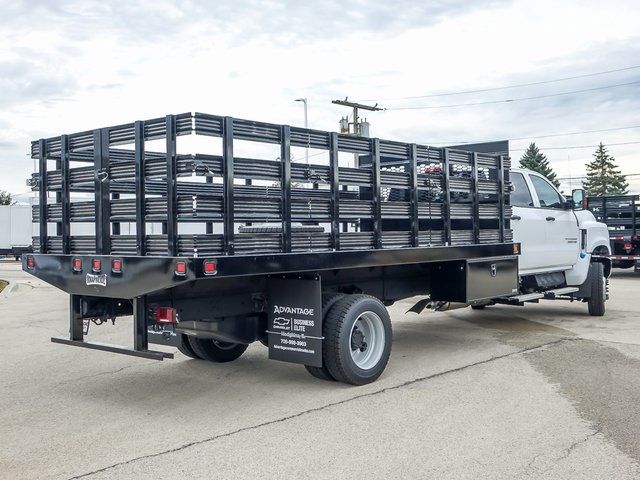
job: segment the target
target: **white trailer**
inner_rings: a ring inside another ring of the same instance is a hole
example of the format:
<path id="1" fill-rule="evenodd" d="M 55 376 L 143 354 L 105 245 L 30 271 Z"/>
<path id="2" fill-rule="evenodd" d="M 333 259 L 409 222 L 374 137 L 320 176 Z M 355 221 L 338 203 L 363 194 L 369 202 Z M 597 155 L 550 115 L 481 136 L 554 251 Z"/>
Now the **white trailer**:
<path id="1" fill-rule="evenodd" d="M 30 205 L 11 205 L 9 206 L 0 206 L 0 256 L 7 255 L 15 256 L 17 260 L 23 253 L 32 252 L 32 234 L 33 228 Z"/>

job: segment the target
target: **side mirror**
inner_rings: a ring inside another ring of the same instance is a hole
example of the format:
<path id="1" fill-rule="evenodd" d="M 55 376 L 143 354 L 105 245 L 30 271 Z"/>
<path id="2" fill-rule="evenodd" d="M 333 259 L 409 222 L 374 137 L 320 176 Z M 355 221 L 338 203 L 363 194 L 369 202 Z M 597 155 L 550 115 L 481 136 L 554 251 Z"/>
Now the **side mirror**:
<path id="1" fill-rule="evenodd" d="M 581 210 L 586 208 L 586 200 L 585 193 L 584 189 L 574 189 L 572 192 L 572 201 L 574 210 Z"/>

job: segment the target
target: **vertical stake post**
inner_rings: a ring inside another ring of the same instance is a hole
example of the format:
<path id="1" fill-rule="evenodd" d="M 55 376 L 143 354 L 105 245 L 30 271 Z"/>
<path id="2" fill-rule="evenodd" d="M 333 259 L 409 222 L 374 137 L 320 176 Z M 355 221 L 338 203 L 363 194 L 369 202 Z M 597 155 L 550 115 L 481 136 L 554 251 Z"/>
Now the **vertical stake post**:
<path id="1" fill-rule="evenodd" d="M 144 122 L 140 121 L 136 121 L 134 125 L 135 159 L 135 176 L 136 228 L 136 255 L 141 256 L 146 255 L 146 199 L 145 194 L 146 190 L 145 185 L 146 178 L 145 173 L 145 151 Z"/>
<path id="2" fill-rule="evenodd" d="M 177 179 L 176 156 L 176 121 L 174 115 L 166 115 L 166 174 L 167 192 L 166 196 L 167 206 L 167 218 L 166 227 L 168 252 L 170 256 L 177 256 L 178 252 L 178 236 L 177 213 Z"/>
<path id="3" fill-rule="evenodd" d="M 40 253 L 47 254 L 47 218 L 47 154 L 46 150 L 47 146 L 44 139 L 40 139 L 39 142 L 38 165 L 39 171 L 38 170 L 39 204 L 39 231 Z"/>
<path id="4" fill-rule="evenodd" d="M 224 199 L 224 212 L 225 214 L 223 226 L 224 232 L 224 250 L 227 255 L 234 255 L 235 220 L 234 222 L 234 164 L 233 141 L 234 136 L 233 127 L 233 118 L 229 117 L 224 117 L 223 130 L 223 177 Z"/>
<path id="5" fill-rule="evenodd" d="M 96 253 L 106 255 L 110 254 L 111 246 L 110 217 L 110 197 L 109 193 L 110 189 L 109 168 L 109 128 L 99 129 L 94 131 L 94 160 L 95 182 L 95 200 L 96 214 L 95 218 L 96 248 Z"/>
<path id="6" fill-rule="evenodd" d="M 377 138 L 372 139 L 371 148 L 373 187 L 372 191 L 373 205 L 373 213 L 374 219 L 373 223 L 374 231 L 374 248 L 378 249 L 382 248 L 382 224 L 381 205 L 382 201 L 381 194 L 380 163 L 380 140 Z"/>
<path id="7" fill-rule="evenodd" d="M 443 210 L 444 232 L 444 237 L 445 245 L 450 246 L 452 241 L 451 222 L 451 208 L 450 185 L 450 172 L 449 151 L 447 148 L 443 148 L 443 180 L 444 178 L 443 193 L 444 208 Z"/>
<path id="8" fill-rule="evenodd" d="M 291 215 L 291 163 L 290 140 L 290 126 L 281 126 L 281 178 L 282 200 L 281 206 L 282 212 L 282 246 L 285 253 L 291 252 L 292 248 Z"/>
<path id="9" fill-rule="evenodd" d="M 410 160 L 409 164 L 410 172 L 410 192 L 411 236 L 411 244 L 414 248 L 419 246 L 419 210 L 418 179 L 417 156 L 417 144 L 410 144 Z"/>
<path id="10" fill-rule="evenodd" d="M 331 234 L 333 250 L 337 251 L 340 250 L 340 243 L 339 200 L 340 196 L 339 173 L 338 134 L 333 132 L 329 134 L 329 152 L 330 172 L 331 194 L 330 216 L 331 218 Z"/>
<path id="11" fill-rule="evenodd" d="M 478 156 L 477 152 L 473 152 L 472 156 L 472 215 L 473 235 L 474 243 L 479 244 L 480 242 L 480 226 L 479 203 L 480 201 L 478 189 L 478 181 L 479 177 L 478 170 Z"/>

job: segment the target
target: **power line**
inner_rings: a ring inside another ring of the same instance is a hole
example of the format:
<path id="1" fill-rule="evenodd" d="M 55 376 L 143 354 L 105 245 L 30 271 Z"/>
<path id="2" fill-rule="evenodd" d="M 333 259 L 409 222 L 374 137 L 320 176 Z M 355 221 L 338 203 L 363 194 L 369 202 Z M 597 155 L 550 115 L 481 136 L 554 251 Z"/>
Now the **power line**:
<path id="1" fill-rule="evenodd" d="M 457 104 L 439 105 L 419 106 L 395 107 L 385 108 L 385 111 L 434 109 L 447 108 L 451 108 L 467 106 L 473 106 L 490 104 L 507 103 L 521 101 L 525 101 L 562 96 L 595 91 L 619 87 L 632 85 L 640 83 L 640 80 L 637 81 L 624 83 L 597 87 L 586 89 L 550 94 L 516 98 L 512 99 L 505 99 L 489 101 L 475 102 Z"/>
<path id="2" fill-rule="evenodd" d="M 556 179 L 561 180 L 569 180 L 584 179 L 589 178 L 585 175 L 581 176 L 565 177 L 559 177 Z M 632 174 L 626 174 L 623 176 L 627 177 L 631 177 L 640 176 L 640 173 L 634 173 Z"/>
<path id="3" fill-rule="evenodd" d="M 617 69 L 591 73 L 549 80 L 503 86 L 454 92 L 447 92 L 435 94 L 412 96 L 384 98 L 378 99 L 378 101 L 389 100 L 397 100 L 412 99 L 429 98 L 467 94 L 478 93 L 508 89 L 538 85 L 558 82 L 601 75 L 640 68 L 640 65 L 636 65 Z M 377 101 L 374 99 L 368 99 L 362 101 Z"/>
<path id="4" fill-rule="evenodd" d="M 578 145 L 574 146 L 570 146 L 550 147 L 537 147 L 541 150 L 562 150 L 575 149 L 592 148 L 596 148 L 600 145 Z M 635 141 L 633 142 L 609 143 L 605 145 L 606 147 L 613 146 L 629 145 L 636 144 L 640 144 L 640 141 Z M 520 149 L 510 149 L 510 151 L 524 151 L 528 149 L 522 148 Z"/>
<path id="5" fill-rule="evenodd" d="M 629 126 L 595 130 L 588 130 L 554 134 L 534 135 L 523 137 L 506 138 L 506 140 L 512 141 L 533 139 L 557 137 L 583 134 L 616 131 L 630 129 L 640 128 L 640 124 L 636 126 Z M 496 140 L 484 140 L 480 141 L 456 141 L 437 142 L 432 145 L 458 145 L 482 143 L 488 143 Z"/>

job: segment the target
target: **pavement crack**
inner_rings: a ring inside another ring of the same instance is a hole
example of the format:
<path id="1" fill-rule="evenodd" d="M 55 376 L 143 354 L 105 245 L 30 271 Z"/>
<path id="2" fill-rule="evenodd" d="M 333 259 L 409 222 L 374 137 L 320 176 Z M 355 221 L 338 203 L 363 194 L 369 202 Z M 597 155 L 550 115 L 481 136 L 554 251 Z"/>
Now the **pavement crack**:
<path id="1" fill-rule="evenodd" d="M 137 367 L 140 365 L 127 365 L 115 370 L 111 371 L 101 372 L 94 374 L 84 376 L 71 379 L 66 381 L 60 382 L 55 385 L 56 387 L 60 386 L 65 385 L 79 381 L 97 377 L 108 375 L 113 375 L 128 369 Z"/>
<path id="2" fill-rule="evenodd" d="M 263 427 L 274 425 L 334 407 L 342 405 L 361 399 L 375 396 L 426 381 L 462 371 L 474 367 L 487 364 L 495 361 L 520 355 L 569 341 L 579 340 L 579 338 L 560 338 L 560 339 L 485 359 L 465 365 L 411 380 L 395 385 L 320 406 L 312 408 L 290 415 L 258 424 L 244 427 L 238 429 L 199 440 L 189 442 L 173 448 L 132 458 L 128 460 L 117 462 L 93 471 L 70 477 L 66 480 L 74 480 L 84 478 L 139 461 L 181 451 L 199 445 L 211 442 L 245 432 L 259 429 Z M 104 372 L 100 375 L 118 372 Z"/>

